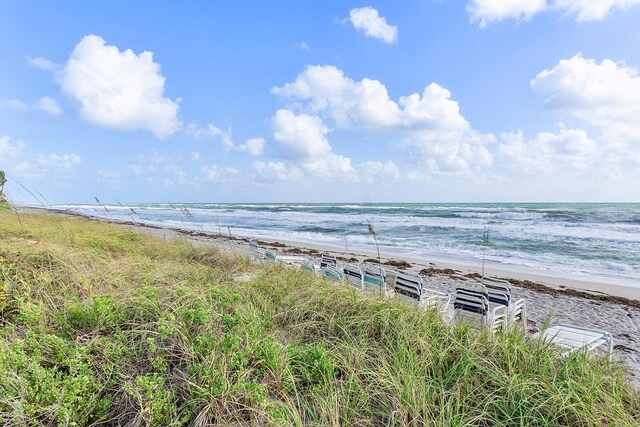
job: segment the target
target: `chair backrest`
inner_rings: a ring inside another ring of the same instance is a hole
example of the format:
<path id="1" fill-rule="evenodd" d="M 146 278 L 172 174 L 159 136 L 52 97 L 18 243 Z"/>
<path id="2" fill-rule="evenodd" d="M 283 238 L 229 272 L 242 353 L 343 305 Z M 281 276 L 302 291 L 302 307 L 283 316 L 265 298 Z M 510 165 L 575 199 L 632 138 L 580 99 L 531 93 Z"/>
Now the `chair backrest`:
<path id="1" fill-rule="evenodd" d="M 456 292 L 454 302 L 454 309 L 461 312 L 472 313 L 481 315 L 483 318 L 487 316 L 489 309 L 488 293 L 487 292 L 486 287 L 480 284 L 462 283 L 456 283 Z"/>
<path id="2" fill-rule="evenodd" d="M 507 281 L 497 279 L 485 280 L 481 283 L 487 288 L 488 298 L 489 302 L 501 305 L 509 306 L 511 302 L 511 284 Z"/>
<path id="3" fill-rule="evenodd" d="M 339 270 L 335 267 L 330 266 L 326 266 L 321 268 L 322 275 L 327 278 L 335 281 L 342 282 L 344 281 L 344 276 L 343 272 Z"/>
<path id="4" fill-rule="evenodd" d="M 277 252 L 274 250 L 266 250 L 265 255 L 267 261 L 270 261 L 274 263 L 277 261 Z"/>
<path id="5" fill-rule="evenodd" d="M 393 270 L 384 270 L 386 275 L 385 280 L 386 288 L 395 289 L 396 279 L 398 272 Z"/>
<path id="6" fill-rule="evenodd" d="M 337 267 L 337 260 L 335 256 L 328 254 L 324 253 L 321 255 L 321 259 L 320 266 L 321 268 L 326 266 Z"/>
<path id="7" fill-rule="evenodd" d="M 399 273 L 399 271 L 396 275 L 395 284 L 395 292 L 401 295 L 420 302 L 422 293 L 422 289 L 423 281 L 421 277 L 417 275 L 405 273 Z"/>
<path id="8" fill-rule="evenodd" d="M 249 244 L 250 248 L 250 252 L 253 257 L 260 258 L 264 255 L 263 254 L 257 242 L 253 241 L 252 240 Z"/>
<path id="9" fill-rule="evenodd" d="M 363 280 L 365 284 L 370 284 L 382 288 L 386 279 L 386 274 L 385 270 L 379 267 L 372 266 L 367 265 L 364 268 Z"/>
<path id="10" fill-rule="evenodd" d="M 310 272 L 315 274 L 317 272 L 316 271 L 315 267 L 311 261 L 305 259 L 300 263 L 300 267 L 304 270 L 306 270 Z"/>
<path id="11" fill-rule="evenodd" d="M 350 264 L 345 264 L 343 268 L 344 275 L 348 283 L 352 286 L 358 289 L 362 290 L 363 280 L 363 274 L 361 269 L 357 266 Z"/>

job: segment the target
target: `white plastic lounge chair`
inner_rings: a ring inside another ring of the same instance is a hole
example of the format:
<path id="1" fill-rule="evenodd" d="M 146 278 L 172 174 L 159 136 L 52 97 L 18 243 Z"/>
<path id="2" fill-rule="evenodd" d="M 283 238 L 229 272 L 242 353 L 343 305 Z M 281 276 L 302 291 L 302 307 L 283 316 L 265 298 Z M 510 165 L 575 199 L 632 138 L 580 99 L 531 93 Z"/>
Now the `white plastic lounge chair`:
<path id="1" fill-rule="evenodd" d="M 381 293 L 386 291 L 386 272 L 383 268 L 369 265 L 365 265 L 363 271 L 363 290 L 368 292 Z"/>
<path id="2" fill-rule="evenodd" d="M 424 289 L 423 281 L 421 276 L 412 274 L 398 272 L 395 275 L 395 284 L 394 293 L 402 298 L 407 299 L 418 303 L 419 307 L 436 307 L 441 311 L 445 310 L 448 306 L 450 299 L 449 295 L 443 292 L 428 289 Z"/>
<path id="3" fill-rule="evenodd" d="M 497 279 L 483 279 L 482 283 L 487 289 L 489 302 L 499 305 L 503 305 L 507 307 L 507 325 L 513 325 L 518 324 L 524 333 L 526 333 L 527 322 L 526 313 L 526 306 L 524 298 L 513 302 L 512 296 L 511 285 L 508 281 Z"/>
<path id="4" fill-rule="evenodd" d="M 335 267 L 330 266 L 326 266 L 321 268 L 321 275 L 327 278 L 328 279 L 340 282 L 344 281 L 344 273 Z"/>
<path id="5" fill-rule="evenodd" d="M 249 245 L 250 247 L 250 255 L 256 260 L 264 260 L 265 258 L 265 251 L 261 248 L 260 247 L 258 243 L 254 241 L 251 241 Z"/>
<path id="6" fill-rule="evenodd" d="M 464 282 L 466 283 L 457 283 L 454 304 L 454 311 L 455 309 L 454 322 L 462 318 L 473 321 L 479 321 L 481 327 L 486 327 L 492 332 L 506 328 L 507 322 L 507 307 L 504 305 L 498 305 L 490 310 L 487 288 L 483 285 Z"/>
<path id="7" fill-rule="evenodd" d="M 303 256 L 287 255 L 279 255 L 278 253 L 277 257 L 277 261 L 286 264 L 292 265 L 296 265 L 300 266 L 300 265 L 308 260 L 304 257 Z"/>
<path id="8" fill-rule="evenodd" d="M 266 250 L 264 254 L 267 261 L 275 264 L 276 263 L 278 259 L 277 252 L 274 250 Z"/>
<path id="9" fill-rule="evenodd" d="M 337 260 L 335 256 L 329 254 L 323 253 L 321 256 L 320 268 L 326 267 L 329 266 L 333 267 L 337 267 Z"/>
<path id="10" fill-rule="evenodd" d="M 361 291 L 363 290 L 363 273 L 361 269 L 357 266 L 350 264 L 345 264 L 343 268 L 344 277 L 349 284 L 353 287 Z"/>
<path id="11" fill-rule="evenodd" d="M 317 272 L 316 266 L 310 261 L 311 260 L 305 259 L 300 263 L 300 267 L 304 270 L 306 270 L 314 274 L 317 274 L 318 270 Z"/>
<path id="12" fill-rule="evenodd" d="M 564 354 L 565 356 L 572 352 L 582 350 L 592 351 L 601 346 L 606 345 L 609 358 L 613 351 L 613 340 L 611 334 L 605 331 L 591 329 L 573 325 L 561 324 L 547 328 L 541 333 L 536 333 L 533 337 L 540 337 L 547 342 L 569 349 Z"/>

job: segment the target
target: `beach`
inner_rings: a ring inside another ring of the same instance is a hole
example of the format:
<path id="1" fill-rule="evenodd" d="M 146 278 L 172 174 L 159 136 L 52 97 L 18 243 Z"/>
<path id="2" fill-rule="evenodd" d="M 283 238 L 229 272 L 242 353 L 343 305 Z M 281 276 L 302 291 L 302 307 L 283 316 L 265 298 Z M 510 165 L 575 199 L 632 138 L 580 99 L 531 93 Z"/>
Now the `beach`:
<path id="1" fill-rule="evenodd" d="M 529 274 L 489 265 L 485 270 L 485 276 L 507 280 L 512 284 L 514 299 L 525 298 L 527 308 L 528 332 L 532 334 L 538 331 L 544 321 L 551 325 L 570 324 L 607 331 L 612 334 L 614 345 L 613 359 L 626 364 L 631 382 L 635 388 L 640 389 L 640 294 L 636 288 L 606 283 L 592 282 L 537 274 Z M 261 238 L 257 239 L 171 227 L 137 223 L 132 221 L 119 221 L 96 217 L 87 217 L 95 220 L 116 223 L 131 229 L 165 238 L 183 238 L 196 245 L 214 246 L 224 251 L 249 255 L 249 241 L 256 241 L 262 248 L 274 250 L 281 255 L 299 255 L 316 261 L 323 252 L 335 255 L 340 262 L 358 264 L 363 263 L 378 264 L 377 252 L 350 250 L 331 246 Z M 457 275 L 473 279 L 480 276 L 481 266 L 465 265 L 390 255 L 381 252 L 379 260 L 383 267 L 422 275 L 428 288 L 454 294 Z M 85 216 L 69 211 L 24 207 L 20 209 L 27 212 L 43 212 L 60 215 Z"/>

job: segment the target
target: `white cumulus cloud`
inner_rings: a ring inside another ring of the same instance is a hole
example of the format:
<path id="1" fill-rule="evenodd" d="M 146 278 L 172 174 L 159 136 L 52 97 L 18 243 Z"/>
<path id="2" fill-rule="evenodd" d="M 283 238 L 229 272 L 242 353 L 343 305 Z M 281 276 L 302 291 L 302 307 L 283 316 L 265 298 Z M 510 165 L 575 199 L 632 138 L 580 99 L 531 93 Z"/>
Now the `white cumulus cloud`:
<path id="1" fill-rule="evenodd" d="M 636 69 L 628 66 L 622 62 L 616 62 L 606 59 L 599 63 L 593 59 L 584 58 L 580 53 L 571 58 L 561 60 L 554 66 L 539 73 L 531 82 L 533 89 L 539 93 L 547 96 L 546 105 L 551 110 L 577 118 L 596 125 L 624 124 L 640 128 L 640 78 Z"/>
<path id="2" fill-rule="evenodd" d="M 633 159 L 640 155 L 640 79 L 637 69 L 628 66 L 623 62 L 615 62 L 609 59 L 598 62 L 578 54 L 571 58 L 559 61 L 555 66 L 541 72 L 530 82 L 535 91 L 546 97 L 545 104 L 547 109 L 557 115 L 564 121 L 571 121 L 578 125 L 587 129 L 597 140 L 601 163 L 614 170 L 623 168 L 631 162 L 631 167 L 638 167 Z"/>
<path id="3" fill-rule="evenodd" d="M 248 140 L 243 144 L 237 146 L 236 151 L 240 152 L 255 156 L 263 155 L 265 144 L 266 142 L 264 138 L 252 138 Z"/>
<path id="4" fill-rule="evenodd" d="M 13 142 L 9 136 L 0 137 L 0 166 L 7 168 L 21 155 L 26 145 L 24 142 L 20 141 Z"/>
<path id="5" fill-rule="evenodd" d="M 283 157 L 290 159 L 298 164 L 300 168 L 310 175 L 324 178 L 345 177 L 354 171 L 349 158 L 334 153 L 325 135 L 330 131 L 319 117 L 303 114 L 296 114 L 292 111 L 287 109 L 280 109 L 270 121 L 274 134 L 274 139 L 278 142 L 278 146 Z"/>
<path id="6" fill-rule="evenodd" d="M 217 165 L 204 165 L 200 168 L 204 175 L 206 181 L 211 182 L 228 182 L 234 179 L 240 172 L 236 169 L 231 167 L 221 167 Z"/>
<path id="7" fill-rule="evenodd" d="M 389 44 L 396 42 L 398 37 L 398 31 L 397 26 L 389 25 L 384 17 L 380 16 L 376 9 L 369 7 L 363 7 L 361 8 L 355 8 L 350 11 L 349 17 L 352 24 L 356 29 L 363 32 L 366 36 L 375 38 Z"/>
<path id="8" fill-rule="evenodd" d="M 298 167 L 290 165 L 280 161 L 276 162 L 268 161 L 270 162 L 256 161 L 252 163 L 252 169 L 255 180 L 268 182 L 277 181 L 298 181 L 303 179 L 304 175 Z"/>
<path id="9" fill-rule="evenodd" d="M 392 181 L 398 181 L 402 178 L 399 170 L 395 163 L 391 161 L 384 162 L 376 161 L 367 161 L 357 165 L 358 175 L 359 179 L 364 182 L 370 184 L 379 181 L 383 182 Z"/>
<path id="10" fill-rule="evenodd" d="M 411 161 L 429 173 L 463 173 L 472 169 L 478 170 L 492 165 L 492 154 L 483 146 L 494 141 L 493 135 L 483 135 L 473 129 L 460 111 L 458 102 L 452 99 L 451 92 L 436 83 L 428 84 L 422 92 L 400 97 L 397 102 L 391 99 L 385 86 L 380 81 L 367 78 L 355 82 L 334 66 L 308 66 L 294 81 L 272 89 L 272 93 L 282 96 L 290 100 L 293 108 L 298 108 L 306 112 L 321 115 L 334 121 L 337 127 L 389 133 L 400 139 L 400 145 L 409 148 Z"/>
<path id="11" fill-rule="evenodd" d="M 574 16 L 577 22 L 602 20 L 609 15 L 613 9 L 626 10 L 637 4 L 640 4 L 640 0 L 522 0 L 471 0 L 466 8 L 472 23 L 478 22 L 481 29 L 493 22 L 509 19 L 522 20 L 529 20 L 535 15 L 548 10 L 556 10 L 566 15 Z"/>
<path id="12" fill-rule="evenodd" d="M 538 13 L 546 10 L 547 6 L 546 0 L 473 0 L 467 5 L 466 9 L 470 17 L 472 23 L 478 22 L 480 27 L 484 28 L 490 23 L 496 21 L 501 21 L 507 19 L 521 19 L 528 20 Z"/>
<path id="13" fill-rule="evenodd" d="M 527 141 L 521 131 L 501 135 L 502 141 L 497 151 L 497 156 L 506 167 L 517 173 L 540 173 L 569 172 L 577 170 L 585 170 L 601 160 L 596 142 L 590 139 L 586 131 L 582 129 L 561 129 L 558 133 L 544 132 L 538 133 L 536 137 Z"/>
<path id="14" fill-rule="evenodd" d="M 160 70 L 160 65 L 153 61 L 153 53 L 146 51 L 137 54 L 129 49 L 121 52 L 117 46 L 109 45 L 99 36 L 91 35 L 84 37 L 76 46 L 68 60 L 60 70 L 56 72 L 56 79 L 64 92 L 78 101 L 81 105 L 80 114 L 87 121 L 96 125 L 128 131 L 140 129 L 147 129 L 160 138 L 168 137 L 177 131 L 181 125 L 178 115 L 178 103 L 164 96 L 165 79 Z"/>
<path id="15" fill-rule="evenodd" d="M 611 10 L 616 9 L 625 10 L 637 4 L 640 4 L 640 0 L 554 0 L 554 7 L 570 15 L 574 15 L 578 21 L 589 21 L 602 20 L 609 14 Z"/>
<path id="16" fill-rule="evenodd" d="M 192 135 L 197 140 L 201 140 L 207 138 L 211 138 L 215 140 L 219 140 L 222 144 L 225 150 L 228 151 L 234 148 L 234 144 L 232 138 L 232 129 L 230 127 L 225 131 L 212 124 L 208 124 L 205 128 L 201 128 L 194 123 L 190 123 L 187 129 L 188 133 Z"/>

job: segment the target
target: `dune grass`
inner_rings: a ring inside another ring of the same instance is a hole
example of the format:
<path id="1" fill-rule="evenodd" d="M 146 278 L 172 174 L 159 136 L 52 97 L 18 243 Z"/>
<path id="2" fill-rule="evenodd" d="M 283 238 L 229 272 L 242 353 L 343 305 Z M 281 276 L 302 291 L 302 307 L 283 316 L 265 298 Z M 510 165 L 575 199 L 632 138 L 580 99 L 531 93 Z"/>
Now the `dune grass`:
<path id="1" fill-rule="evenodd" d="M 555 348 L 523 339 L 516 331 L 493 336 L 462 326 L 453 328 L 443 323 L 435 312 L 423 312 L 389 300 L 363 296 L 345 286 L 329 284 L 302 271 L 253 265 L 245 258 L 176 240 L 165 240 L 100 222 L 46 215 L 20 214 L 0 209 L 0 423 L 4 425 L 204 425 L 513 426 L 636 426 L 640 424 L 640 395 L 630 388 L 618 363 L 580 353 L 563 359 Z"/>

